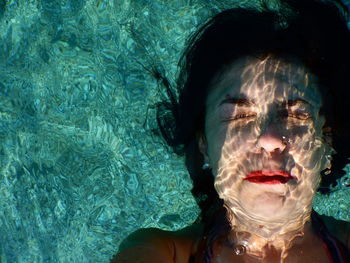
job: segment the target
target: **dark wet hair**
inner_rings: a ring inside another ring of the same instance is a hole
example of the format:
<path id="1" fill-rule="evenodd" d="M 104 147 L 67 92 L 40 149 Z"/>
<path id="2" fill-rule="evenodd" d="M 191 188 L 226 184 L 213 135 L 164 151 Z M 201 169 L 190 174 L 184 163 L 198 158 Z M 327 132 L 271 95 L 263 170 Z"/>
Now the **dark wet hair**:
<path id="1" fill-rule="evenodd" d="M 217 209 L 223 208 L 223 202 L 219 198 L 214 188 L 214 180 L 210 170 L 202 170 L 203 158 L 198 149 L 198 137 L 204 133 L 205 103 L 208 92 L 208 85 L 215 74 L 237 59 L 244 56 L 254 56 L 263 58 L 269 55 L 287 59 L 294 58 L 300 61 L 314 74 L 318 77 L 320 89 L 324 103 L 320 113 L 326 116 L 326 126 L 325 133 L 332 136 L 333 148 L 338 152 L 333 157 L 331 175 L 323 176 L 320 192 L 329 192 L 329 186 L 338 178 L 344 175 L 343 169 L 350 156 L 350 121 L 349 117 L 350 97 L 350 33 L 347 26 L 348 16 L 348 11 L 345 5 L 340 1 L 302 0 L 279 0 L 272 8 L 267 1 L 262 1 L 261 9 L 235 8 L 226 10 L 214 16 L 189 39 L 187 47 L 179 63 L 180 69 L 176 88 L 172 88 L 164 77 L 158 73 L 158 77 L 163 80 L 169 99 L 158 104 L 157 119 L 160 131 L 167 143 L 177 154 L 185 155 L 186 165 L 193 181 L 193 187 L 192 191 L 201 209 L 202 220 L 208 221 Z"/>

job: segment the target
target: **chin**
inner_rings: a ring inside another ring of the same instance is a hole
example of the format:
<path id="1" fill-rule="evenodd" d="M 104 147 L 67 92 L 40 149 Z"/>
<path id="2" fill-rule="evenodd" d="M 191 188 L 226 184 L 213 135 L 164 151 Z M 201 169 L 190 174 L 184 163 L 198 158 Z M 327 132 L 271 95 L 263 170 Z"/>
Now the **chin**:
<path id="1" fill-rule="evenodd" d="M 221 198 L 237 217 L 252 220 L 256 220 L 261 222 L 280 223 L 300 218 L 304 216 L 311 211 L 313 198 L 317 179 L 315 177 L 308 175 L 309 180 L 299 180 L 296 184 L 295 180 L 291 180 L 286 183 L 267 184 L 263 183 L 254 183 L 247 181 L 238 180 L 234 181 L 216 179 L 215 188 Z"/>
<path id="2" fill-rule="evenodd" d="M 311 211 L 312 203 L 312 196 L 311 192 L 298 195 L 294 193 L 287 192 L 283 195 L 279 193 L 272 192 L 265 192 L 253 196 L 253 198 L 240 199 L 245 201 L 241 203 L 242 207 L 251 217 L 258 218 L 265 221 L 276 222 L 284 222 L 297 219 L 303 217 L 308 212 L 306 211 Z"/>
<path id="3" fill-rule="evenodd" d="M 253 218 L 265 221 L 283 221 L 288 220 L 294 217 L 299 217 L 299 214 L 303 213 L 308 204 L 311 203 L 312 198 L 308 198 L 304 195 L 298 195 L 303 196 L 303 200 L 299 200 L 294 192 L 295 188 L 284 184 L 268 185 L 245 182 L 234 190 L 232 189 L 223 191 L 221 197 L 225 202 L 225 204 L 238 214 L 247 216 L 252 219 Z M 309 201 L 305 202 L 307 198 Z"/>
<path id="4" fill-rule="evenodd" d="M 292 202 L 286 198 L 286 196 L 276 193 L 266 192 L 255 196 L 255 198 L 248 198 L 242 199 L 241 205 L 244 210 L 249 214 L 254 217 L 259 218 L 264 218 L 265 220 L 281 218 L 284 218 L 290 214 L 295 208 L 295 202 Z"/>

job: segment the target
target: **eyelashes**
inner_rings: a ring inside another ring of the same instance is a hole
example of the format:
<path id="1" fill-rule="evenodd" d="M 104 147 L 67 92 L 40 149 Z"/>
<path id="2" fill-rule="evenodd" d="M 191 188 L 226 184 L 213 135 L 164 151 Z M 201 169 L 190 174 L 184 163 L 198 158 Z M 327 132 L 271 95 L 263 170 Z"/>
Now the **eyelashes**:
<path id="1" fill-rule="evenodd" d="M 237 115 L 232 118 L 231 119 L 231 120 L 246 119 L 254 117 L 256 117 L 256 114 L 239 114 Z"/>
<path id="2" fill-rule="evenodd" d="M 311 114 L 310 113 L 302 112 L 285 112 L 279 115 L 283 118 L 286 118 L 294 120 L 307 120 L 311 118 Z M 255 113 L 241 113 L 229 118 L 225 119 L 225 121 L 230 121 L 247 120 L 251 120 L 251 119 L 256 117 L 258 115 Z"/>
<path id="3" fill-rule="evenodd" d="M 246 121 L 248 121 L 256 117 L 258 115 L 255 113 L 240 113 L 242 114 L 237 114 L 231 117 L 228 117 L 224 119 L 224 122 L 238 121 L 237 122 L 245 120 Z"/>
<path id="4" fill-rule="evenodd" d="M 298 120 L 307 120 L 311 118 L 311 114 L 310 113 L 297 111 L 298 112 L 291 112 L 285 113 L 284 117 L 289 118 L 295 119 Z"/>

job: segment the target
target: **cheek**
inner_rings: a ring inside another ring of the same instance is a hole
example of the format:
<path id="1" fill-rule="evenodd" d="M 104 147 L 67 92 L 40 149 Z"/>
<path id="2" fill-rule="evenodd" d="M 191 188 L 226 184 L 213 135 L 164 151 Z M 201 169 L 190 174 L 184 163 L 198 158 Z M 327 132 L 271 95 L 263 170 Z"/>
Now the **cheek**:
<path id="1" fill-rule="evenodd" d="M 304 168 L 309 169 L 317 169 L 317 165 L 318 166 L 323 163 L 326 150 L 325 144 L 324 144 L 320 134 L 316 133 L 317 129 L 312 126 L 302 126 L 291 129 L 290 137 L 290 150 L 289 148 L 290 153 L 296 161 L 297 163 L 301 164 Z"/>
<path id="2" fill-rule="evenodd" d="M 326 152 L 327 151 L 325 146 L 323 144 L 322 146 L 316 147 L 310 151 L 309 155 L 309 159 L 306 164 L 306 168 L 317 172 L 317 175 L 319 175 L 319 172 L 326 168 L 327 165 Z"/>
<path id="3" fill-rule="evenodd" d="M 225 140 L 226 136 L 225 135 L 225 131 L 222 129 L 210 129 L 206 134 L 207 141 L 208 145 L 208 147 L 207 151 L 210 163 L 210 165 L 212 168 L 214 174 L 217 169 L 218 163 L 221 157 L 222 153 L 223 145 L 225 144 Z"/>
<path id="4" fill-rule="evenodd" d="M 252 125 L 248 125 L 237 128 L 229 125 L 218 127 L 216 129 L 212 129 L 205 134 L 207 134 L 208 148 L 208 154 L 210 161 L 211 166 L 213 169 L 213 174 L 217 176 L 217 170 L 221 167 L 225 166 L 233 161 L 238 162 L 247 152 L 252 151 L 252 147 L 254 147 L 256 139 L 255 133 L 253 132 L 254 128 Z"/>
<path id="5" fill-rule="evenodd" d="M 302 147 L 291 152 L 291 157 L 292 155 L 295 162 L 295 170 L 294 170 L 297 176 L 301 181 L 301 186 L 299 190 L 303 192 L 305 188 L 316 190 L 319 185 L 321 178 L 320 172 L 325 169 L 327 165 L 327 161 L 325 155 L 327 148 L 318 138 L 314 138 L 314 141 L 308 143 L 300 144 Z"/>
<path id="6" fill-rule="evenodd" d="M 243 123 L 245 124 L 240 126 L 238 125 L 230 125 L 227 127 L 226 138 L 226 143 L 229 143 L 232 149 L 240 149 L 241 145 L 251 145 L 256 143 L 258 136 L 258 132 L 260 129 L 256 123 L 252 121 L 248 123 Z M 250 149 L 245 149 L 248 150 Z"/>

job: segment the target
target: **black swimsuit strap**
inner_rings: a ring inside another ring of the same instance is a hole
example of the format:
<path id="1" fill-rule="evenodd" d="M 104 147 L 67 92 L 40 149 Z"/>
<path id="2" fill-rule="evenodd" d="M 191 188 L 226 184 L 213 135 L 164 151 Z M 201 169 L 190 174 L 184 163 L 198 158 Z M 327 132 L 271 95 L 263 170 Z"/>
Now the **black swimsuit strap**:
<path id="1" fill-rule="evenodd" d="M 318 214 L 314 211 L 312 211 L 311 218 L 313 227 L 320 238 L 322 239 L 328 250 L 334 263 L 350 263 L 350 252 L 348 248 L 331 234 L 326 227 L 324 223 Z"/>

